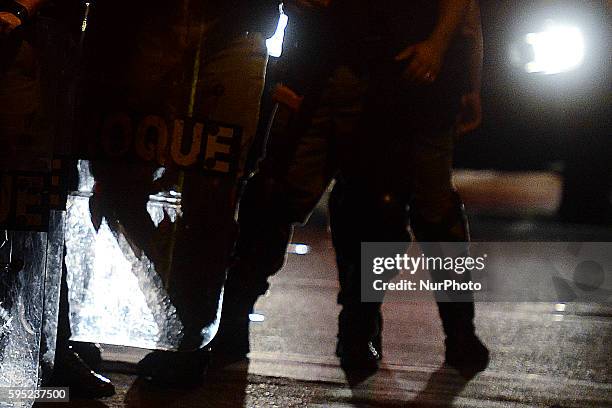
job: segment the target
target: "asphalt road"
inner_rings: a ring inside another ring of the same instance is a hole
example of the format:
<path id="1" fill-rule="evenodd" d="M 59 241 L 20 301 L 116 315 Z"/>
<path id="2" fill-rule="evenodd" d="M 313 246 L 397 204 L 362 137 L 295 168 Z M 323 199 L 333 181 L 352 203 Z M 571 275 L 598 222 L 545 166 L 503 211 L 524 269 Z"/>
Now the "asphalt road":
<path id="1" fill-rule="evenodd" d="M 592 303 L 481 303 L 477 305 L 476 331 L 491 350 L 491 362 L 489 368 L 469 381 L 443 366 L 443 337 L 435 302 L 397 302 L 384 305 L 384 357 L 379 372 L 366 379 L 347 378 L 334 355 L 338 307 L 334 299 L 338 290 L 333 252 L 322 205 L 307 226 L 296 231 L 293 242 L 308 245 L 311 252 L 305 255 L 289 254 L 286 267 L 273 278 L 271 291 L 255 305 L 264 321 L 251 324 L 252 350 L 249 363 L 234 365 L 221 372 L 210 373 L 205 384 L 193 391 L 154 389 L 130 374 L 108 373 L 117 386 L 117 396 L 99 401 L 75 401 L 62 407 L 269 407 L 407 407 L 436 406 L 480 407 L 612 407 L 612 306 Z M 510 177 L 491 173 L 461 173 L 457 179 L 468 205 L 472 204 L 472 234 L 477 240 L 612 241 L 612 232 L 605 228 L 557 224 L 552 217 L 559 195 L 559 180 L 553 175 L 529 174 Z M 107 347 L 105 356 L 112 360 L 136 360 L 143 354 L 142 350 Z"/>

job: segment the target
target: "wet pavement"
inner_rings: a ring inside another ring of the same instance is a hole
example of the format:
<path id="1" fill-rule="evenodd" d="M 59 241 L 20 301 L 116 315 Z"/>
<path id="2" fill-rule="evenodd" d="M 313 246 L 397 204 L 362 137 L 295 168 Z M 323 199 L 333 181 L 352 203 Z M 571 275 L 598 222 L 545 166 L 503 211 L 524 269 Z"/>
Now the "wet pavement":
<path id="1" fill-rule="evenodd" d="M 342 371 L 334 354 L 338 307 L 335 300 L 338 287 L 332 248 L 323 204 L 313 216 L 309 225 L 296 231 L 294 243 L 308 245 L 308 254 L 290 254 L 283 270 L 273 278 L 270 292 L 256 304 L 256 309 L 263 321 L 252 324 L 252 351 L 249 364 L 237 364 L 222 371 L 209 373 L 205 384 L 194 390 L 166 390 L 149 386 L 130 374 L 130 365 L 113 364 L 126 373 L 108 373 L 117 386 L 117 396 L 99 401 L 73 401 L 60 407 L 303 407 L 396 407 L 447 406 L 470 407 L 612 407 L 612 308 L 609 304 L 577 303 L 481 303 L 477 305 L 476 331 L 491 350 L 490 368 L 467 382 L 454 371 L 443 367 L 443 337 L 435 302 L 397 302 L 384 304 L 384 357 L 379 372 L 357 383 Z M 460 172 L 456 181 L 472 213 L 472 238 L 481 241 L 612 241 L 612 230 L 608 228 L 560 224 L 553 219 L 560 191 L 560 180 L 553 174 L 512 174 Z M 143 350 L 106 346 L 105 358 L 134 362 L 145 354 Z"/>

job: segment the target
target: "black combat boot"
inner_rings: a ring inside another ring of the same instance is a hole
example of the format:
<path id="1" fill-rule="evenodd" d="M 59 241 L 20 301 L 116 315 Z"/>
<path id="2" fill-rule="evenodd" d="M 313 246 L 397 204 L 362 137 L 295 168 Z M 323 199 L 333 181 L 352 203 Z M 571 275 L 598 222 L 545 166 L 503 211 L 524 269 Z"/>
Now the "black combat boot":
<path id="1" fill-rule="evenodd" d="M 443 294 L 445 300 L 437 303 L 445 335 L 445 364 L 456 369 L 465 377 L 471 377 L 486 368 L 489 362 L 489 351 L 476 335 L 474 325 L 474 309 L 473 294 L 469 292 Z M 437 223 L 428 222 L 414 214 L 411 218 L 411 224 L 418 241 L 427 243 L 422 248 L 427 256 L 440 256 L 441 254 L 438 242 L 456 242 L 460 245 L 465 242 L 464 255 L 469 255 L 468 244 L 470 240 L 469 226 L 464 206 L 457 192 L 454 192 L 454 207 L 447 219 Z M 456 278 L 456 276 L 448 276 L 446 271 L 435 271 L 430 271 L 434 280 L 441 281 L 445 279 Z M 461 279 L 468 281 L 471 279 L 468 271 L 462 275 Z"/>
<path id="2" fill-rule="evenodd" d="M 407 246 L 411 239 L 407 229 L 407 214 L 404 199 L 387 191 L 369 190 L 373 194 L 364 194 L 362 183 L 351 183 L 345 179 L 338 179 L 331 194 L 329 202 L 330 223 L 339 276 L 340 290 L 337 301 L 342 307 L 339 317 L 338 343 L 336 352 L 343 368 L 352 370 L 357 369 L 375 371 L 378 367 L 378 363 L 382 358 L 382 325 L 381 303 L 361 302 L 361 242 L 402 242 Z"/>
<path id="3" fill-rule="evenodd" d="M 250 351 L 249 334 L 249 316 L 253 309 L 256 298 L 241 298 L 227 290 L 228 296 L 224 298 L 224 303 L 219 328 L 215 337 L 210 344 L 213 354 L 212 365 L 216 368 L 221 368 L 227 365 L 246 360 Z"/>
<path id="4" fill-rule="evenodd" d="M 488 366 L 489 360 L 489 352 L 486 347 L 476 335 L 473 323 L 474 313 L 474 306 L 473 302 L 458 302 L 452 303 L 447 302 L 443 303 L 438 303 L 439 312 L 442 320 L 444 331 L 446 336 L 445 343 L 445 364 L 456 369 L 465 377 L 472 377 L 477 373 L 484 370 Z"/>
<path id="5" fill-rule="evenodd" d="M 100 370 L 102 361 L 101 349 L 97 344 L 88 342 L 73 341 L 69 341 L 69 344 L 72 350 L 77 353 L 82 360 L 91 368 L 96 371 Z"/>
<path id="6" fill-rule="evenodd" d="M 158 350 L 149 354 L 138 363 L 139 376 L 145 379 L 154 385 L 162 387 L 183 388 L 191 388 L 199 386 L 202 382 L 209 366 L 210 358 L 210 350 L 206 348 L 189 351 L 162 351 Z"/>
<path id="7" fill-rule="evenodd" d="M 344 305 L 340 313 L 339 318 L 338 343 L 336 349 L 336 354 L 340 359 L 341 367 L 346 370 L 360 370 L 375 371 L 378 367 L 378 363 L 382 358 L 382 317 L 379 303 L 371 303 L 365 304 L 361 303 L 354 305 Z"/>
<path id="8" fill-rule="evenodd" d="M 69 347 L 62 350 L 57 350 L 56 354 L 54 367 L 49 386 L 64 387 L 69 387 L 71 396 L 83 398 L 95 398 L 108 397 L 115 394 L 115 389 L 109 379 L 95 372 Z"/>

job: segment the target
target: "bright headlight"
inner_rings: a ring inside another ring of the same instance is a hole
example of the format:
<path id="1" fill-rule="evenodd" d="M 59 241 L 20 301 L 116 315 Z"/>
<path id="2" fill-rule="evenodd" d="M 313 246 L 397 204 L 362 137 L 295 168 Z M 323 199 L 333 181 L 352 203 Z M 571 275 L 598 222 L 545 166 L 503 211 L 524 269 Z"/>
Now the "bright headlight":
<path id="1" fill-rule="evenodd" d="M 530 73 L 556 74 L 573 70 L 580 66 L 584 58 L 585 48 L 584 38 L 582 33 L 577 27 L 556 25 L 550 22 L 547 27 L 543 32 L 530 33 L 526 35 L 525 40 L 533 49 L 534 60 L 529 62 L 525 66 L 525 70 Z"/>

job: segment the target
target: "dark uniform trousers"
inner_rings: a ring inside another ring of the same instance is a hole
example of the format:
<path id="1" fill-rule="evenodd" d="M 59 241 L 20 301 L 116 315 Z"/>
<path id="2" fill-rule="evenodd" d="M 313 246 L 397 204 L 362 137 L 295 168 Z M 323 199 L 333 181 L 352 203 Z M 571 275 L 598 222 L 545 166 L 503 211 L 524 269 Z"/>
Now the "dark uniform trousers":
<path id="1" fill-rule="evenodd" d="M 283 266 L 287 246 L 295 223 L 304 223 L 334 178 L 336 182 L 330 201 L 330 216 L 333 242 L 336 252 L 341 290 L 337 299 L 343 307 L 340 317 L 339 334 L 355 340 L 379 338 L 382 323 L 379 303 L 361 303 L 360 298 L 360 243 L 370 241 L 410 242 L 409 219 L 414 234 L 419 241 L 469 241 L 467 225 L 459 198 L 452 185 L 452 161 L 454 134 L 452 116 L 442 110 L 420 105 L 415 95 L 429 90 L 397 87 L 399 77 L 382 70 L 340 65 L 333 71 L 316 106 L 308 113 L 309 107 L 304 106 L 300 117 L 284 121 L 284 112 L 280 112 L 274 124 L 267 156 L 260 165 L 259 171 L 248 182 L 240 204 L 239 217 L 240 232 L 226 284 L 221 330 L 235 331 L 248 327 L 247 315 L 258 297 L 270 287 L 266 280 Z M 438 303 L 447 335 L 457 331 L 453 325 L 472 331 L 473 305 L 470 301 L 458 304 Z"/>

